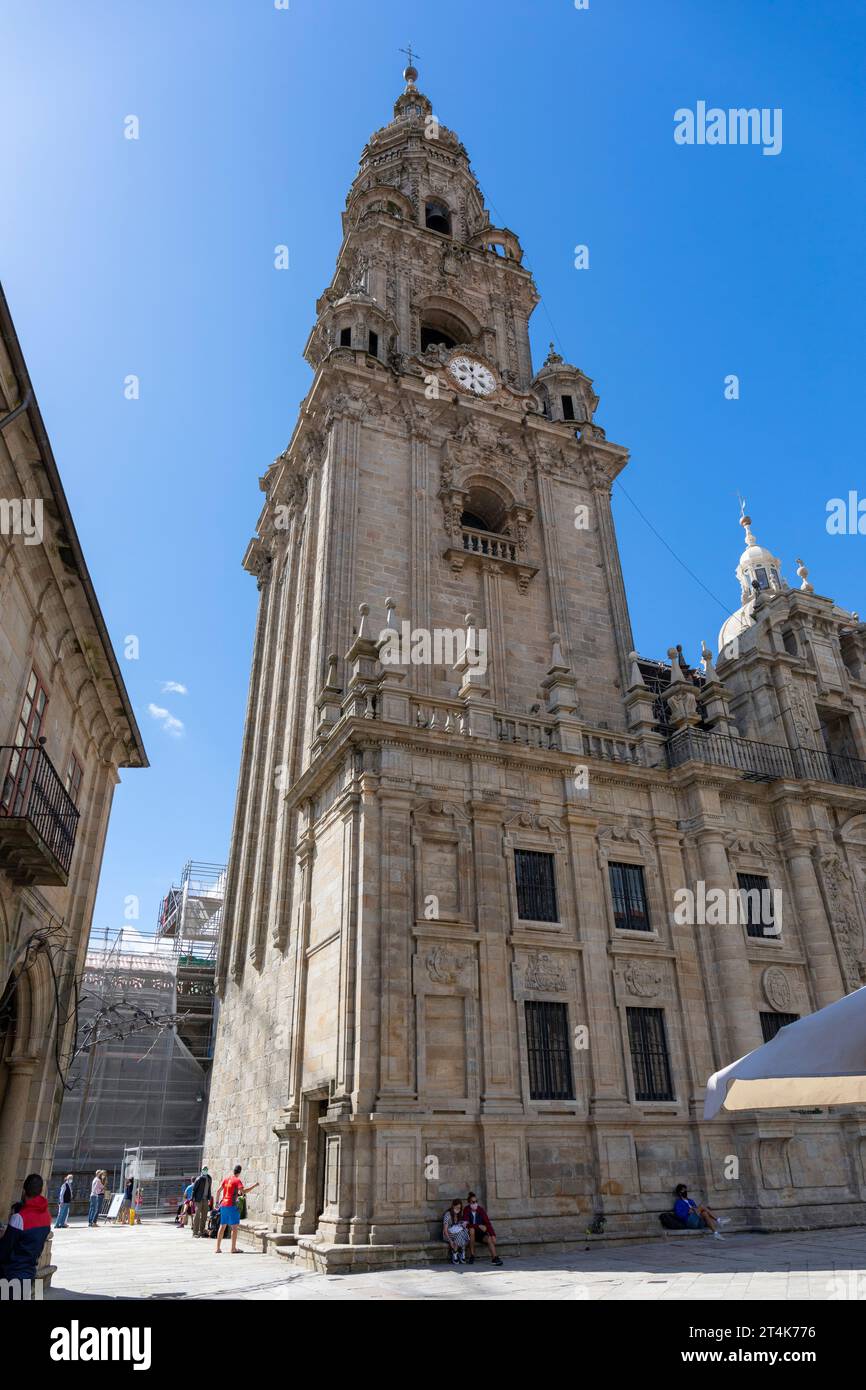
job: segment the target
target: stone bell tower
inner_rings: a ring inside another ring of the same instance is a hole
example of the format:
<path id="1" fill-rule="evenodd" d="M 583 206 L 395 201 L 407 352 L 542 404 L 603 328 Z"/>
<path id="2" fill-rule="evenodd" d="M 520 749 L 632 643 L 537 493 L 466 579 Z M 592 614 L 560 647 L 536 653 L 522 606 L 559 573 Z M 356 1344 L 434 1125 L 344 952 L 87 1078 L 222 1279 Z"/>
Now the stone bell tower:
<path id="1" fill-rule="evenodd" d="M 759 1042 L 768 995 L 798 1008 L 841 989 L 820 901 L 801 875 L 797 915 L 783 943 L 678 926 L 670 910 L 677 887 L 699 880 L 736 889 L 738 872 L 759 882 L 776 835 L 777 806 L 766 780 L 741 780 L 751 741 L 738 740 L 733 709 L 752 708 L 733 661 L 696 679 L 673 652 L 670 667 L 636 656 L 610 511 L 610 489 L 628 456 L 598 425 L 593 382 L 553 349 L 535 372 L 527 324 L 539 297 L 515 233 L 492 225 L 461 140 L 436 118 L 410 64 L 391 119 L 368 140 L 342 216 L 342 245 L 304 350 L 314 376 L 288 446 L 260 479 L 265 503 L 244 563 L 261 589 L 216 981 L 222 997 L 205 1153 L 212 1170 L 239 1162 L 259 1188 L 251 1219 L 314 1268 L 353 1268 L 425 1254 L 454 1195 L 476 1190 L 507 1241 L 579 1238 L 598 1209 L 619 1219 L 619 1233 L 649 1233 L 683 1156 L 712 1205 L 754 1210 L 784 1185 L 763 1177 L 755 1126 L 741 1137 L 743 1181 L 732 1198 L 715 1168 L 735 1137 L 701 1136 L 702 1087 L 711 1072 Z M 823 973 L 815 988 L 795 933 L 821 933 Z M 775 853 L 772 884 L 785 877 L 785 856 Z"/>
<path id="2" fill-rule="evenodd" d="M 535 374 L 527 326 L 538 296 L 515 232 L 492 225 L 460 138 L 436 118 L 410 64 L 390 122 L 370 137 L 348 195 L 334 279 L 321 295 L 304 353 L 315 375 L 287 448 L 260 480 L 266 501 L 244 564 L 258 580 L 260 599 L 218 969 L 221 1004 L 206 1152 L 214 1168 L 239 1160 L 263 1185 L 256 1216 L 314 1261 L 340 1264 L 346 1250 L 426 1242 L 453 1194 L 470 1186 L 496 1204 L 501 1220 L 561 1239 L 564 1220 L 582 1232 L 595 1190 L 587 1119 L 628 1104 L 618 1062 L 623 1043 L 611 988 L 607 920 L 600 880 L 613 839 L 598 840 L 584 813 L 575 779 L 586 757 L 605 758 L 626 777 L 659 761 L 651 698 L 638 675 L 610 507 L 610 486 L 628 458 L 594 420 L 599 401 L 589 378 L 552 349 Z M 608 1053 L 571 1055 L 569 1035 L 589 1017 Z M 578 947 L 578 901 L 593 939 Z"/>

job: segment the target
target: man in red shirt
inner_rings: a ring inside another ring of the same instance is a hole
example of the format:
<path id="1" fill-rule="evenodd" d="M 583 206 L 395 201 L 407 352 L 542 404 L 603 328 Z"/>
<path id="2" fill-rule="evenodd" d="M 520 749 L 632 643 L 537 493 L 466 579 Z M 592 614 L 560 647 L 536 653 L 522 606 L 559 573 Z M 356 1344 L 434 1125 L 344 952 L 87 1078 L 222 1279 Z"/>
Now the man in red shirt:
<path id="1" fill-rule="evenodd" d="M 223 1180 L 218 1196 L 220 1208 L 220 1222 L 215 1249 L 215 1253 L 221 1253 L 222 1240 L 226 1230 L 231 1228 L 231 1244 L 230 1253 L 243 1253 L 237 1250 L 237 1234 L 240 1217 L 238 1197 L 254 1190 L 259 1183 L 246 1187 L 240 1177 L 241 1165 L 235 1165 L 232 1175 Z"/>
<path id="2" fill-rule="evenodd" d="M 497 1256 L 495 1231 L 486 1210 L 479 1204 L 475 1193 L 471 1191 L 468 1195 L 468 1203 L 463 1212 L 463 1221 L 467 1223 L 470 1244 L 469 1257 L 469 1263 L 474 1263 L 476 1239 L 486 1240 L 491 1252 L 491 1260 L 494 1265 L 501 1266 L 504 1262 Z"/>

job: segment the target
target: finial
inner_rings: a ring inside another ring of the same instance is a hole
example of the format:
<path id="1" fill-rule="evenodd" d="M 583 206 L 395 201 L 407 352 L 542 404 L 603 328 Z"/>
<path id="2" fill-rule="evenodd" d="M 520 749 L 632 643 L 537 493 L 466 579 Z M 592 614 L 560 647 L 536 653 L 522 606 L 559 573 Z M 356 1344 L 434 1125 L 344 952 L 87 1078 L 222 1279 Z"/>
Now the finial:
<path id="1" fill-rule="evenodd" d="M 630 665 L 630 689 L 636 688 L 645 687 L 645 683 L 643 677 L 639 664 L 639 655 L 635 649 L 629 653 L 628 658 Z"/>
<path id="2" fill-rule="evenodd" d="M 671 664 L 671 672 L 670 683 L 674 684 L 685 680 L 682 668 L 679 659 L 679 651 L 677 646 L 673 646 L 667 649 L 667 654 Z"/>
<path id="3" fill-rule="evenodd" d="M 705 675 L 709 681 L 717 679 L 717 675 L 714 664 L 712 650 L 702 638 L 701 647 L 701 657 Z"/>
<path id="4" fill-rule="evenodd" d="M 367 619 L 370 610 L 368 603 L 361 603 L 358 610 L 361 616 L 361 620 L 357 635 L 358 639 L 366 639 L 367 635 Z"/>
<path id="5" fill-rule="evenodd" d="M 814 586 L 808 581 L 809 570 L 804 564 L 802 560 L 798 557 L 796 561 L 797 567 L 796 573 L 802 581 L 800 588 L 804 593 L 814 593 Z"/>
<path id="6" fill-rule="evenodd" d="M 394 613 L 397 607 L 396 602 L 392 597 L 387 597 L 385 601 L 386 613 L 386 629 L 396 632 L 397 630 L 396 622 L 394 620 Z"/>
<path id="7" fill-rule="evenodd" d="M 744 498 L 738 494 L 741 506 L 741 511 L 739 524 L 742 526 L 745 532 L 745 541 L 747 546 L 756 545 L 757 543 L 751 529 L 752 518 L 746 514 L 746 503 Z"/>
<path id="8" fill-rule="evenodd" d="M 561 648 L 561 636 L 556 632 L 550 632 L 550 641 L 552 646 L 551 669 L 556 668 L 561 668 L 566 669 Z"/>
<path id="9" fill-rule="evenodd" d="M 407 88 L 412 88 L 418 77 L 418 72 L 414 64 L 414 59 L 421 56 L 414 53 L 410 42 L 406 49 L 400 49 L 399 51 L 407 55 L 408 61 L 407 67 L 404 69 L 403 76 L 407 84 Z"/>

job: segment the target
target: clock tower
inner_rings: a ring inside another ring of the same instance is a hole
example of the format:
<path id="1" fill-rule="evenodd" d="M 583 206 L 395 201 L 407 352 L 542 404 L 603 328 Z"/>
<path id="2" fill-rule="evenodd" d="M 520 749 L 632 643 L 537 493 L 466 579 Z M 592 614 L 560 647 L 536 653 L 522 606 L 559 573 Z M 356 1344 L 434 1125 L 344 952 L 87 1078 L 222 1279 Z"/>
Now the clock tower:
<path id="1" fill-rule="evenodd" d="M 522 998 L 530 996 L 558 1011 L 574 979 L 574 961 L 548 949 L 568 929 L 544 927 L 545 916 L 565 920 L 578 886 L 567 861 L 564 807 L 572 803 L 588 725 L 632 762 L 637 757 L 624 702 L 632 640 L 610 511 L 610 484 L 628 457 L 594 421 L 598 400 L 590 380 L 555 351 L 534 371 L 527 324 L 539 297 L 515 232 L 493 225 L 460 138 L 437 118 L 410 64 L 391 119 L 366 144 L 342 214 L 342 245 L 304 350 L 314 376 L 288 447 L 261 478 L 266 503 L 245 560 L 261 592 L 217 979 L 223 997 L 207 1141 L 217 1167 L 234 1153 L 262 1180 L 274 1229 L 301 1241 L 316 1234 L 334 1248 L 425 1241 L 442 1200 L 468 1184 L 483 1193 L 496 1162 L 505 1190 L 521 1169 L 515 1135 L 534 1111 Z M 516 937 L 515 849 L 538 879 L 535 933 Z M 413 640 L 400 666 L 386 660 L 385 640 L 405 629 Z M 544 873 L 552 855 L 562 866 L 558 888 Z M 257 1058 L 255 1081 L 242 1071 L 242 1056 Z"/>
<path id="2" fill-rule="evenodd" d="M 771 578 L 727 633 L 718 671 L 707 648 L 701 673 L 673 646 L 667 663 L 637 657 L 633 644 L 609 497 L 628 452 L 605 438 L 592 381 L 554 348 L 534 367 L 527 326 L 539 297 L 515 232 L 492 224 L 461 140 L 435 116 L 411 60 L 391 120 L 368 139 L 342 215 L 342 242 L 304 351 L 314 375 L 287 447 L 260 478 L 265 502 L 245 559 L 260 596 L 217 973 L 221 1003 L 204 1158 L 214 1170 L 239 1162 L 260 1186 L 252 1222 L 304 1266 L 343 1271 L 441 1256 L 441 1214 L 456 1195 L 475 1190 L 505 1243 L 579 1240 L 599 1212 L 616 1235 L 652 1235 L 674 1182 L 687 1174 L 713 1207 L 778 1224 L 809 1225 L 821 1203 L 866 1221 L 866 1196 L 848 1190 L 839 1119 L 810 1116 L 808 1133 L 736 1117 L 704 1125 L 706 1079 L 794 1017 L 835 998 L 866 969 L 854 884 L 866 880 L 866 697 L 863 624 L 817 594 L 791 595 L 771 554 L 752 546 L 740 568 Z M 682 889 L 735 902 L 744 883 L 759 896 L 784 891 L 784 924 L 684 922 L 675 910 Z M 813 653 L 820 654 L 813 718 L 807 715 Z M 778 741 L 817 738 L 822 728 L 828 751 Z"/>

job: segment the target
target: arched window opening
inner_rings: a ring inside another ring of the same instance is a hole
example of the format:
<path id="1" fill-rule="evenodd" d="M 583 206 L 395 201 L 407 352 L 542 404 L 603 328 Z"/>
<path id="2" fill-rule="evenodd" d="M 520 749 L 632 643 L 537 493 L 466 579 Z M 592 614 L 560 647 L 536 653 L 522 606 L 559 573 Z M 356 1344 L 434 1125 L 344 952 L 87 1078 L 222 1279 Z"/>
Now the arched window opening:
<path id="1" fill-rule="evenodd" d="M 456 340 L 441 328 L 435 325 L 421 324 L 421 352 L 427 351 L 431 346 L 440 345 L 451 351 L 456 345 Z"/>
<path id="2" fill-rule="evenodd" d="M 462 344 L 468 344 L 472 342 L 474 335 L 472 328 L 452 310 L 441 305 L 429 305 L 422 308 L 420 325 L 421 341 L 421 350 L 425 351 L 432 346 L 440 344 L 449 351 Z"/>
<path id="3" fill-rule="evenodd" d="M 451 235 L 451 221 L 450 214 L 446 206 L 440 202 L 428 201 L 425 207 L 425 225 L 429 229 L 445 235 Z"/>
<path id="4" fill-rule="evenodd" d="M 502 535 L 510 535 L 507 509 L 505 503 L 493 490 L 482 485 L 476 485 L 471 488 L 464 498 L 464 509 L 461 516 L 461 525 L 467 528 Z"/>

